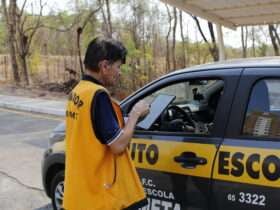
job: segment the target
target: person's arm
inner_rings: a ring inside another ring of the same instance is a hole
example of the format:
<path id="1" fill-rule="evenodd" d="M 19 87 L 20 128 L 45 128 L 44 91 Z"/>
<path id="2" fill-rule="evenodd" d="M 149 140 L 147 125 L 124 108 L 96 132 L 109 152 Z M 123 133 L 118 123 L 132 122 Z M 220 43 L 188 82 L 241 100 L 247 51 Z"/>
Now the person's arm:
<path id="1" fill-rule="evenodd" d="M 133 134 L 134 129 L 139 117 L 147 113 L 149 107 L 146 103 L 142 101 L 136 104 L 132 109 L 129 115 L 129 118 L 124 128 L 122 128 L 119 126 L 116 114 L 113 108 L 109 97 L 107 93 L 103 91 L 98 91 L 95 95 L 92 102 L 91 109 L 92 117 L 91 115 L 93 129 L 97 138 L 101 144 L 104 144 L 108 146 L 114 154 L 119 154 L 123 152 L 127 146 Z"/>
<path id="2" fill-rule="evenodd" d="M 146 115 L 149 111 L 149 106 L 146 102 L 142 101 L 139 101 L 132 109 L 130 113 L 129 112 L 129 116 L 125 126 L 120 136 L 119 136 L 114 140 L 112 144 L 109 144 L 109 146 L 111 150 L 114 154 L 121 154 L 125 150 L 129 143 L 133 135 L 135 126 L 137 122 L 139 117 L 142 116 Z"/>

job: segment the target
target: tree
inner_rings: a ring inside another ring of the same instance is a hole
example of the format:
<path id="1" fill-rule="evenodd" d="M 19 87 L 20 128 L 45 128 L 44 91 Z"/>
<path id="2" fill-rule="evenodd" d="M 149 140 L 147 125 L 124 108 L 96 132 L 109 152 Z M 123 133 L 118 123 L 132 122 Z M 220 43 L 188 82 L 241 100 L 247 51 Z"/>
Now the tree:
<path id="1" fill-rule="evenodd" d="M 25 85 L 29 85 L 30 81 L 27 63 L 27 58 L 30 54 L 30 47 L 34 36 L 41 24 L 41 20 L 42 12 L 43 8 L 42 1 L 40 0 L 40 13 L 34 19 L 34 14 L 30 17 L 29 15 L 25 14 L 24 10 L 27 2 L 27 0 L 24 1 L 20 10 L 17 4 L 17 0 L 11 0 L 9 5 L 9 9 L 7 9 L 6 0 L 2 0 L 3 10 L 4 15 L 6 20 L 6 26 L 8 30 L 7 36 L 8 36 L 9 47 L 9 51 L 11 59 L 12 67 L 14 78 L 15 83 L 18 84 L 21 82 Z"/>
<path id="2" fill-rule="evenodd" d="M 2 0 L 2 8 L 7 29 L 8 37 L 8 41 L 10 57 L 12 66 L 13 76 L 14 80 L 17 85 L 20 83 L 20 78 L 19 69 L 16 57 L 16 18 L 15 20 L 16 14 L 16 2 L 17 1 L 13 0 L 10 1 L 9 10 L 8 10 L 6 2 L 6 0 Z"/>
<path id="3" fill-rule="evenodd" d="M 25 0 L 21 9 L 16 15 L 17 15 L 17 24 L 16 22 L 17 30 L 17 50 L 19 57 L 19 61 L 22 69 L 23 75 L 23 79 L 26 85 L 30 84 L 29 72 L 27 64 L 27 58 L 30 54 L 30 47 L 35 34 L 41 26 L 42 24 L 41 19 L 44 5 L 42 4 L 42 0 L 39 0 L 40 8 L 39 15 L 37 15 L 36 19 L 31 18 L 31 20 L 28 20 L 28 15 L 24 13 L 24 11 L 27 0 Z"/>
<path id="4" fill-rule="evenodd" d="M 168 4 L 165 4 L 167 11 L 168 17 L 168 21 L 169 25 L 168 30 L 166 37 L 166 72 L 169 72 L 171 68 L 170 61 L 170 53 L 169 55 L 170 51 L 169 42 L 169 38 L 171 31 L 171 25 L 172 19 L 170 11 L 168 6 L 166 5 Z"/>
<path id="5" fill-rule="evenodd" d="M 182 64 L 184 68 L 186 65 L 186 60 L 185 49 L 186 51 L 185 42 L 183 27 L 183 23 L 182 12 L 180 9 L 179 15 L 180 31 L 181 38 L 182 42 L 182 56 L 183 64 Z"/>
<path id="6" fill-rule="evenodd" d="M 176 37 L 177 21 L 177 12 L 176 7 L 173 7 L 173 16 L 174 20 L 173 27 L 173 32 L 172 47 L 172 55 L 173 69 L 176 69 Z"/>
<path id="7" fill-rule="evenodd" d="M 268 28 L 271 40 L 273 46 L 274 52 L 276 56 L 279 56 L 279 52 L 280 40 L 279 36 L 275 27 L 273 27 L 275 26 L 271 24 L 267 26 L 269 27 Z"/>
<path id="8" fill-rule="evenodd" d="M 192 15 L 192 17 L 194 20 L 203 39 L 207 45 L 212 57 L 213 57 L 214 62 L 219 60 L 219 51 L 217 45 L 213 28 L 213 24 L 210 22 L 208 22 L 208 27 L 210 34 L 211 38 L 211 42 L 210 44 L 206 37 L 202 29 L 199 21 L 197 17 Z"/>
<path id="9" fill-rule="evenodd" d="M 255 28 L 253 25 L 252 30 L 252 34 L 251 32 L 252 38 L 252 43 L 253 57 L 257 56 L 256 55 L 255 43 L 256 41 L 255 32 Z"/>
<path id="10" fill-rule="evenodd" d="M 247 57 L 247 47 L 248 33 L 248 29 L 246 25 L 245 28 L 245 33 L 244 30 L 244 26 L 242 26 L 241 29 L 241 36 L 242 52 L 242 57 L 245 58 Z"/>
<path id="11" fill-rule="evenodd" d="M 101 11 L 103 19 L 103 25 L 106 36 L 107 37 L 112 38 L 113 29 L 112 28 L 111 14 L 110 7 L 110 2 L 109 0 L 105 0 L 105 4 L 103 4 L 101 0 L 99 0 L 100 5 L 104 5 L 101 7 Z"/>
<path id="12" fill-rule="evenodd" d="M 147 8 L 148 8 L 146 2 L 138 0 L 131 1 L 127 1 L 127 5 L 132 15 L 128 17 L 126 24 L 128 27 L 129 36 L 131 39 L 132 43 L 130 43 L 133 47 L 131 48 L 134 56 L 129 56 L 129 64 L 131 68 L 130 74 L 132 82 L 132 89 L 135 90 L 141 86 L 143 86 L 147 78 L 148 72 L 147 74 L 148 69 L 146 67 L 147 63 L 146 62 L 146 38 L 145 40 L 146 33 L 145 16 Z"/>
<path id="13" fill-rule="evenodd" d="M 76 33 L 77 31 L 77 44 L 79 59 L 81 72 L 82 76 L 84 73 L 83 68 L 83 64 L 81 58 L 80 40 L 80 37 L 83 32 L 83 31 L 89 22 L 92 17 L 102 8 L 102 3 L 98 8 L 89 12 L 89 13 L 83 21 L 82 21 L 80 26 L 78 27 Z"/>
<path id="14" fill-rule="evenodd" d="M 1 45 L 0 49 L 0 53 L 4 53 L 7 52 L 7 43 L 6 45 L 7 41 L 6 38 L 7 36 L 6 35 L 7 31 L 5 25 L 4 17 L 2 16 L 1 15 L 2 8 L 0 6 L 0 47 Z"/>
<path id="15" fill-rule="evenodd" d="M 112 37 L 113 30 L 112 27 L 111 17 L 110 4 L 109 0 L 105 0 L 106 6 L 107 16 L 108 30 L 108 36 Z"/>
<path id="16" fill-rule="evenodd" d="M 94 22 L 96 13 L 100 10 L 103 5 L 103 0 L 98 5 L 94 5 L 94 8 L 89 8 L 79 4 L 76 0 L 76 10 L 74 14 L 68 15 L 66 11 L 53 16 L 51 21 L 41 21 L 38 27 L 42 29 L 47 29 L 52 32 L 49 33 L 54 34 L 55 40 L 56 54 L 67 54 L 66 52 L 58 51 L 64 48 L 60 45 L 58 45 L 60 35 L 62 34 L 61 39 L 64 45 L 68 47 L 71 55 L 77 58 L 76 60 L 80 63 L 80 73 L 83 74 L 83 64 L 81 58 L 81 46 L 82 36 L 83 32 L 87 29 L 88 24 Z M 75 70 L 73 70 L 78 80 L 80 78 L 80 74 Z"/>

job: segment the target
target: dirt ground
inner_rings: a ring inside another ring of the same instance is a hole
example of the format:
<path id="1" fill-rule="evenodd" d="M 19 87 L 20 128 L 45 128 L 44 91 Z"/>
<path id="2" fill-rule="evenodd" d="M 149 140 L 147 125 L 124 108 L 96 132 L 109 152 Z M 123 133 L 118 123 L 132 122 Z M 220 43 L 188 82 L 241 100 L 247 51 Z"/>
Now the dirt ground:
<path id="1" fill-rule="evenodd" d="M 19 96 L 35 98 L 52 99 L 59 100 L 67 98 L 67 94 L 63 92 L 51 91 L 45 90 L 48 88 L 42 88 L 38 86 L 32 87 L 16 87 L 15 85 L 7 83 L 8 82 L 1 82 L 0 80 L 0 95 L 6 95 Z"/>

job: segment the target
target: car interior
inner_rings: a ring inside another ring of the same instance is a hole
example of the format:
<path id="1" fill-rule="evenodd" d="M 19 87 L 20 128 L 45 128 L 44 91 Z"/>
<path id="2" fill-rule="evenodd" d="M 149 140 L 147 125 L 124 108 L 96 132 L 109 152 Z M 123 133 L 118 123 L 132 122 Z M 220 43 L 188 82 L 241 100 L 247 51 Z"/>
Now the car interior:
<path id="1" fill-rule="evenodd" d="M 222 80 L 195 80 L 177 84 L 168 86 L 156 92 L 145 98 L 150 104 L 157 97 L 162 94 L 166 94 L 174 96 L 175 98 L 168 106 L 167 108 L 162 111 L 156 121 L 146 130 L 150 131 L 173 132 L 184 132 L 196 134 L 210 134 L 213 128 L 214 118 L 217 107 L 220 97 L 223 93 L 224 83 Z M 137 126 L 137 130 L 144 130 Z M 149 114 L 153 115 L 152 111 L 151 110 Z"/>

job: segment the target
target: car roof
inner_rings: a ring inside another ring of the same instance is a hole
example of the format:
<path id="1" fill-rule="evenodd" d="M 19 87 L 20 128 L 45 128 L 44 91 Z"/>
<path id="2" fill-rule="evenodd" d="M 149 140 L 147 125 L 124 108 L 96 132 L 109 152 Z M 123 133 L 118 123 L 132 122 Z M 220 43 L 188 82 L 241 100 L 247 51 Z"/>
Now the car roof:
<path id="1" fill-rule="evenodd" d="M 198 65 L 191 67 L 178 70 L 175 71 L 169 74 L 170 75 L 187 72 L 192 71 L 203 71 L 213 69 L 223 69 L 234 68 L 238 68 L 267 67 L 280 67 L 280 56 L 276 56 L 274 57 L 269 57 L 249 58 L 235 59 L 217 62 L 210 63 L 199 65 Z"/>

